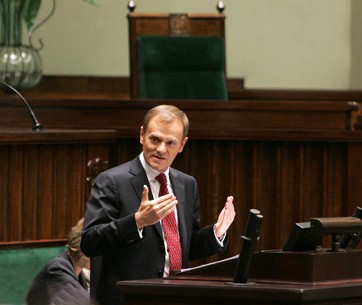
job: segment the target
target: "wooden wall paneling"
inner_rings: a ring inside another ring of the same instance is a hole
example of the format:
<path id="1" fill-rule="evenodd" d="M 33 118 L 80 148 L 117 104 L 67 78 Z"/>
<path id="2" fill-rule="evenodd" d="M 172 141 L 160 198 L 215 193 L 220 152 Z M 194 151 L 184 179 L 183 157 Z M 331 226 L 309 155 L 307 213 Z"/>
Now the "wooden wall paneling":
<path id="1" fill-rule="evenodd" d="M 258 245 L 264 249 L 269 248 L 273 245 L 279 247 L 280 231 L 282 228 L 275 226 L 275 223 L 281 223 L 284 218 L 282 195 L 285 193 L 280 189 L 286 186 L 283 185 L 282 159 L 280 150 L 280 146 L 278 142 L 272 142 L 262 141 L 252 144 L 255 145 L 254 153 L 255 155 L 253 158 L 255 163 L 254 167 L 255 171 L 254 186 L 255 191 L 253 197 L 254 195 L 257 209 L 259 209 L 264 217 L 262 223 L 261 231 L 260 235 L 263 236 Z"/>
<path id="2" fill-rule="evenodd" d="M 51 239 L 66 238 L 70 228 L 80 218 L 84 215 L 85 203 L 88 194 L 86 178 L 86 165 L 92 148 L 88 149 L 88 144 L 55 144 L 47 145 L 42 144 L 38 145 L 0 145 L 0 155 L 5 165 L 0 174 L 0 182 L 3 182 L 0 199 L 1 215 L 1 229 L 0 242 L 13 241 Z M 103 144 L 98 147 L 95 146 L 93 152 L 97 151 L 96 156 L 100 155 L 106 159 L 110 153 L 108 144 Z"/>
<path id="3" fill-rule="evenodd" d="M 324 167 L 326 172 L 325 175 L 325 179 L 324 183 L 325 187 L 325 197 L 323 201 L 323 205 L 324 209 L 323 214 L 327 217 L 334 217 L 346 215 L 347 216 L 345 195 L 347 190 L 346 185 L 347 162 L 346 155 L 346 143 L 326 143 L 325 146 L 326 150 L 325 155 L 325 163 Z"/>
<path id="4" fill-rule="evenodd" d="M 206 187 L 206 200 L 204 200 L 201 207 L 202 211 L 204 225 L 216 222 L 218 214 L 219 214 L 223 207 L 225 202 L 225 198 L 230 194 L 230 178 L 227 164 L 230 163 L 225 161 L 230 159 L 229 154 L 230 150 L 229 147 L 230 143 L 227 144 L 219 141 L 211 141 L 207 151 L 199 152 L 200 157 L 203 156 L 203 158 L 199 158 L 199 162 L 206 162 L 207 166 L 206 176 L 208 177 Z"/>
<path id="5" fill-rule="evenodd" d="M 53 170 L 54 182 L 55 187 L 53 189 L 54 194 L 53 209 L 52 238 L 59 238 L 67 235 L 71 227 L 84 213 L 84 190 L 86 186 L 85 180 L 84 169 L 86 162 L 84 149 L 84 145 L 58 145 L 54 151 L 54 159 L 55 161 Z"/>
<path id="6" fill-rule="evenodd" d="M 53 190 L 57 188 L 57 185 L 55 179 L 54 171 L 56 159 L 54 158 L 55 152 L 57 145 L 41 145 L 41 152 L 39 156 L 39 188 L 37 212 L 36 220 L 37 226 L 36 232 L 32 238 L 33 239 L 49 239 L 53 238 L 53 220 L 55 216 L 53 200 L 57 193 Z"/>
<path id="7" fill-rule="evenodd" d="M 346 199 L 346 210 L 348 217 L 352 214 L 356 206 L 362 207 L 362 163 L 360 159 L 362 155 L 362 143 L 347 143 L 347 173 L 346 177 L 347 177 L 346 181 L 345 181 L 347 189 L 348 189 Z"/>
<path id="8" fill-rule="evenodd" d="M 291 209 L 298 204 L 294 191 L 290 193 L 291 186 L 295 180 L 294 176 L 299 174 L 297 169 L 298 159 L 292 156 L 296 152 L 283 142 L 262 141 L 260 142 L 252 142 L 249 144 L 253 146 L 253 154 L 249 162 L 253 165 L 253 172 L 249 179 L 252 183 L 248 186 L 253 189 L 251 201 L 254 202 L 254 207 L 261 211 L 263 218 L 261 229 L 261 238 L 257 245 L 258 249 L 269 249 L 272 247 L 280 247 L 283 240 L 285 227 L 293 222 L 289 214 Z M 285 159 L 286 150 L 289 154 Z M 275 226 L 278 222 L 279 226 Z"/>
<path id="9" fill-rule="evenodd" d="M 282 204 L 281 209 L 279 212 L 280 219 L 277 221 L 281 224 L 278 227 L 278 248 L 282 248 L 295 222 L 300 222 L 302 218 L 300 208 L 302 201 L 301 195 L 305 190 L 303 181 L 304 147 L 304 143 L 294 142 L 290 143 L 279 143 L 278 156 L 278 162 L 280 181 L 278 186 L 279 197 Z"/>
<path id="10" fill-rule="evenodd" d="M 135 138 L 121 138 L 117 141 L 116 154 L 117 154 L 116 159 L 116 164 L 114 165 L 118 165 L 129 161 L 136 157 L 141 151 L 141 146 L 139 141 L 139 137 Z"/>
<path id="11" fill-rule="evenodd" d="M 346 155 L 347 163 L 346 178 L 344 178 L 346 185 L 346 189 L 347 189 L 345 197 L 345 216 L 351 216 L 357 206 L 362 207 L 362 189 L 361 185 L 362 177 L 362 163 L 360 159 L 362 155 L 362 147 L 361 143 L 348 143 L 347 146 L 347 151 Z M 362 242 L 360 242 L 358 246 L 359 249 L 362 249 Z"/>
<path id="12" fill-rule="evenodd" d="M 34 239 L 34 235 L 36 236 L 38 235 L 37 228 L 37 223 L 43 220 L 37 218 L 38 204 L 38 200 L 42 193 L 42 191 L 39 187 L 39 179 L 42 173 L 39 171 L 40 153 L 41 148 L 37 145 L 28 145 L 24 147 L 24 166 L 22 171 L 23 175 L 24 185 L 22 192 L 22 215 L 18 223 L 21 228 L 22 232 L 21 240 L 29 240 Z"/>
<path id="13" fill-rule="evenodd" d="M 10 230 L 9 225 L 9 216 L 8 205 L 7 203 L 9 199 L 9 191 L 8 193 L 9 185 L 9 175 L 11 166 L 10 161 L 10 156 L 9 147 L 0 144 L 0 160 L 2 160 L 2 169 L 0 172 L 0 240 L 8 240 L 9 236 L 8 235 Z"/>
<path id="14" fill-rule="evenodd" d="M 22 216 L 23 185 L 23 176 L 24 146 L 12 146 L 9 151 L 10 157 L 10 166 L 8 174 L 9 183 L 8 196 L 6 204 L 8 208 L 7 211 L 7 225 L 6 227 L 9 232 L 6 237 L 10 240 L 22 240 L 22 230 L 20 221 Z"/>
<path id="15" fill-rule="evenodd" d="M 301 185 L 303 185 L 303 189 L 301 201 L 303 204 L 299 206 L 300 213 L 300 217 L 295 221 L 300 222 L 309 221 L 310 216 L 316 217 L 314 216 L 322 215 L 323 211 L 322 207 L 318 203 L 323 201 L 323 194 L 322 190 L 323 188 L 324 170 L 323 168 L 324 164 L 323 159 L 324 155 L 323 151 L 324 143 L 306 143 L 303 150 L 302 177 Z"/>
<path id="16" fill-rule="evenodd" d="M 257 162 L 256 157 L 256 151 L 257 144 L 253 141 L 236 141 L 232 143 L 231 151 L 232 149 L 232 163 L 233 163 L 231 175 L 231 192 L 234 196 L 236 215 L 235 221 L 229 231 L 231 243 L 230 244 L 230 256 L 234 255 L 239 253 L 241 244 L 241 236 L 244 235 L 249 211 L 252 208 L 260 209 L 262 208 L 256 201 L 257 196 L 255 196 L 257 189 L 255 186 L 255 175 L 254 166 Z M 260 244 L 260 239 L 256 246 L 258 248 Z"/>

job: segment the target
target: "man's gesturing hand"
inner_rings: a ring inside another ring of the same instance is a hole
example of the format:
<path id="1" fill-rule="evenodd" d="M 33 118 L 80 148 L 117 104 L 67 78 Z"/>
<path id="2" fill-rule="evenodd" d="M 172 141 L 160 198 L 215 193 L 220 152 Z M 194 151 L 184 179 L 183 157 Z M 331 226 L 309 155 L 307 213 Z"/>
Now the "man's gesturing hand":
<path id="1" fill-rule="evenodd" d="M 235 216 L 235 211 L 233 203 L 233 196 L 228 196 L 225 205 L 218 217 L 217 223 L 215 225 L 215 233 L 218 238 L 219 238 L 223 237 L 230 226 L 234 220 Z"/>
<path id="2" fill-rule="evenodd" d="M 142 229 L 143 227 L 157 223 L 159 221 L 174 210 L 178 202 L 173 194 L 169 194 L 165 195 L 153 200 L 149 200 L 149 189 L 145 184 L 143 187 L 142 200 L 140 206 L 138 210 L 135 214 L 135 218 L 138 229 Z"/>

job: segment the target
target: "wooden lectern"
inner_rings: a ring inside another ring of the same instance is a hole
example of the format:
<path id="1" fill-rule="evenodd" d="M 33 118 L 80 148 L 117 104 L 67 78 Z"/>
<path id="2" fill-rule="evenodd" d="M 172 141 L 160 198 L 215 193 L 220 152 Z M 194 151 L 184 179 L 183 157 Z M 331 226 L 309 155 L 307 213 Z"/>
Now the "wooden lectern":
<path id="1" fill-rule="evenodd" d="M 250 274 L 250 280 L 245 284 L 232 283 L 234 270 L 238 256 L 187 270 L 169 278 L 118 282 L 118 290 L 125 297 L 127 305 L 153 305 L 168 304 L 181 305 L 185 304 L 234 305 L 239 304 L 252 305 L 299 305 L 306 304 L 310 305 L 345 304 L 362 305 L 362 250 L 350 250 L 338 252 L 321 251 L 299 252 L 289 252 L 278 250 L 258 252 L 254 254 Z"/>

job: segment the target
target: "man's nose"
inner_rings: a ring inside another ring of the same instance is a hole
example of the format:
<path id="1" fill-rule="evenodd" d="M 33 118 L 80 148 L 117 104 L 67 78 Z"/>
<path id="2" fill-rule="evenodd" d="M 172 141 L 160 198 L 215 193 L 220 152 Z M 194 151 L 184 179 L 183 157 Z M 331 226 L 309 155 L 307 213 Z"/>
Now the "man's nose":
<path id="1" fill-rule="evenodd" d="M 166 144 L 163 142 L 162 142 L 158 145 L 157 150 L 160 152 L 166 152 Z"/>

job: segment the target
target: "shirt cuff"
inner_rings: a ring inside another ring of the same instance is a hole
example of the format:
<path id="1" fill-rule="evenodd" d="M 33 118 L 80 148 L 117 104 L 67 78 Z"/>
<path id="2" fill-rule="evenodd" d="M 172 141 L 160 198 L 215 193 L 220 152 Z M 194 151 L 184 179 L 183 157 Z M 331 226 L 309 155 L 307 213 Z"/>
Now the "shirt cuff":
<path id="1" fill-rule="evenodd" d="M 143 238 L 143 228 L 138 230 L 139 236 L 142 240 Z"/>
<path id="2" fill-rule="evenodd" d="M 214 231 L 214 235 L 216 240 L 221 247 L 224 247 L 224 241 L 226 236 L 226 232 L 223 236 L 222 235 L 219 239 L 216 235 L 215 228 L 215 224 L 213 230 Z"/>

